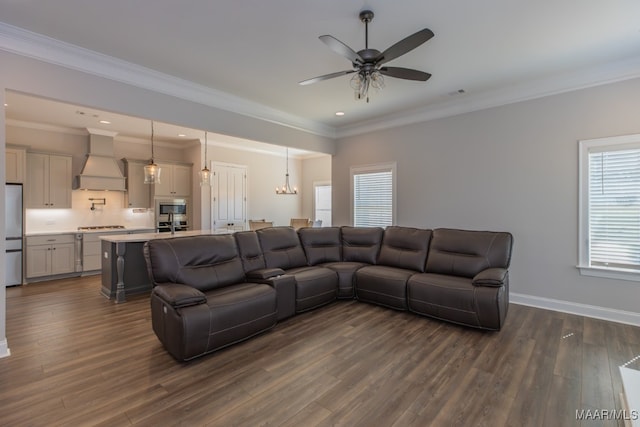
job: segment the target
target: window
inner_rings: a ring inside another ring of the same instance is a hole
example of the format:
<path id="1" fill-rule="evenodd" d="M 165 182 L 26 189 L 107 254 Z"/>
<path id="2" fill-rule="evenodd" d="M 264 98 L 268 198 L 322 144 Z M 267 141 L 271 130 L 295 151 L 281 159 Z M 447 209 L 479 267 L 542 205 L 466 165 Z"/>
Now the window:
<path id="1" fill-rule="evenodd" d="M 640 281 L 640 135 L 626 136 L 580 141 L 580 218 L 579 267 L 582 274 L 621 279 Z"/>
<path id="2" fill-rule="evenodd" d="M 327 227 L 331 226 L 332 222 L 331 209 L 331 194 L 332 188 L 330 183 L 314 183 L 315 198 L 314 202 L 315 220 L 322 220 L 322 226 Z"/>
<path id="3" fill-rule="evenodd" d="M 355 167 L 351 167 L 351 178 L 352 220 L 354 226 L 372 226 L 385 227 L 394 224 L 395 218 L 395 179 L 396 167 L 395 163 L 381 164 Z"/>

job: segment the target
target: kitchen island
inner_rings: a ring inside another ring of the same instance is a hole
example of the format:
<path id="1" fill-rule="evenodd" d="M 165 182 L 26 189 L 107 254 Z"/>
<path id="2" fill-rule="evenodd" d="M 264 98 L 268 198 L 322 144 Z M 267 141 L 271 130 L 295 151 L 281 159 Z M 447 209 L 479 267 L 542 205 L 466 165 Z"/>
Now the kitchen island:
<path id="1" fill-rule="evenodd" d="M 148 275 L 143 252 L 144 244 L 150 240 L 202 235 L 221 234 L 228 234 L 228 231 L 220 232 L 213 232 L 209 230 L 194 230 L 171 233 L 154 233 L 120 234 L 101 236 L 102 254 L 102 282 L 101 293 L 109 299 L 113 299 L 117 303 L 125 302 L 127 295 L 146 293 L 151 291 L 152 285 Z"/>

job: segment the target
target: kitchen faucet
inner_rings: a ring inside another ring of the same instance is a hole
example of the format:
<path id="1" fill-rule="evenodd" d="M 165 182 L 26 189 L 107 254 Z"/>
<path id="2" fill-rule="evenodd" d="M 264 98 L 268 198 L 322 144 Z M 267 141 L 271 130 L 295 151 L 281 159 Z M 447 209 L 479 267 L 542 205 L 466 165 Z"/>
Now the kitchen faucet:
<path id="1" fill-rule="evenodd" d="M 175 227 L 174 218 L 174 214 L 175 213 L 172 212 L 168 213 L 168 218 L 170 229 L 172 235 L 175 234 Z"/>

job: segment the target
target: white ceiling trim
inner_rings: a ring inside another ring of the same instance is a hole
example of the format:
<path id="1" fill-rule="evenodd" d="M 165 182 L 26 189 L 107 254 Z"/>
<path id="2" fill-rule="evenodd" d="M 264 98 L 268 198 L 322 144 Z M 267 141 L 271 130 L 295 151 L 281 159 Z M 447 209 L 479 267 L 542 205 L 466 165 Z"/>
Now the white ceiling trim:
<path id="1" fill-rule="evenodd" d="M 284 126 L 305 132 L 331 138 L 335 137 L 334 128 L 295 116 L 291 114 L 220 91 L 106 55 L 70 44 L 17 27 L 0 22 L 0 49 L 13 53 L 84 72 L 201 104 Z"/>
<path id="2" fill-rule="evenodd" d="M 341 138 L 447 117 L 554 95 L 640 77 L 640 56 L 620 61 L 603 64 L 597 67 L 552 76 L 544 79 L 540 79 L 483 93 L 461 95 L 453 99 L 434 104 L 430 106 L 386 116 L 381 120 L 374 119 L 348 126 L 339 127 L 336 131 L 336 138 Z"/>

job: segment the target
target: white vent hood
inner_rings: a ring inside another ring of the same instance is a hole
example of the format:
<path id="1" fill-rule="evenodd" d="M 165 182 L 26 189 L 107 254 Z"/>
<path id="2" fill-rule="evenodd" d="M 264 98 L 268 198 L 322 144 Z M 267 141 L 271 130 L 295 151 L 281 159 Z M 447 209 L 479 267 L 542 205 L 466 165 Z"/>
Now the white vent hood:
<path id="1" fill-rule="evenodd" d="M 89 133 L 89 151 L 83 168 L 80 175 L 77 178 L 77 188 L 81 189 L 92 190 L 126 191 L 125 184 L 125 179 L 119 167 L 114 154 L 113 140 L 116 133 L 95 129 L 87 129 Z"/>

